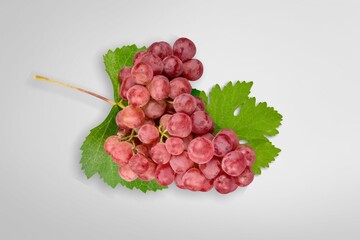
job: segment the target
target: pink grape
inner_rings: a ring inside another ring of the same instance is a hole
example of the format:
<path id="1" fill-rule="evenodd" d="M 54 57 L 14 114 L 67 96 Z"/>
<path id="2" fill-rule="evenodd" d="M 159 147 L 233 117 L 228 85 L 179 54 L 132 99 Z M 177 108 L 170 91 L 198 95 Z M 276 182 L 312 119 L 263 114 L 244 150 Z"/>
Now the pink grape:
<path id="1" fill-rule="evenodd" d="M 191 115 L 192 125 L 193 125 L 192 132 L 197 133 L 195 134 L 201 135 L 207 133 L 211 128 L 213 124 L 213 122 L 211 118 L 206 112 L 202 111 L 196 111 Z"/>
<path id="2" fill-rule="evenodd" d="M 175 174 L 175 178 L 174 180 L 177 187 L 182 189 L 186 189 L 186 187 L 184 185 L 183 178 L 182 180 L 184 173 L 185 175 L 185 172 L 180 174 Z"/>
<path id="3" fill-rule="evenodd" d="M 164 64 L 164 68 L 163 73 L 164 75 L 170 78 L 172 78 L 180 76 L 183 72 L 183 64 L 181 60 L 178 57 L 174 56 L 168 56 L 163 60 Z"/>
<path id="4" fill-rule="evenodd" d="M 212 134 L 208 132 L 209 133 L 206 133 L 200 136 L 203 137 L 211 141 L 214 139 L 214 135 L 212 135 Z"/>
<path id="5" fill-rule="evenodd" d="M 119 82 L 122 83 L 125 78 L 126 80 L 126 78 L 131 76 L 131 71 L 132 67 L 126 67 L 122 68 L 119 72 L 118 77 Z"/>
<path id="6" fill-rule="evenodd" d="M 159 142 L 151 148 L 149 154 L 150 152 L 150 156 L 153 161 L 158 164 L 165 164 L 169 162 L 170 160 L 170 156 L 171 156 L 166 149 L 165 144 L 161 142 Z"/>
<path id="7" fill-rule="evenodd" d="M 135 82 L 140 85 L 145 85 L 149 83 L 152 79 L 154 74 L 153 71 L 153 70 L 150 65 L 142 62 L 138 62 L 132 69 L 131 74 Z"/>
<path id="8" fill-rule="evenodd" d="M 141 126 L 138 132 L 138 137 L 141 142 L 145 144 L 148 144 L 158 140 L 159 136 L 159 132 L 157 128 L 153 125 L 149 124 L 145 124 Z"/>
<path id="9" fill-rule="evenodd" d="M 235 150 L 239 151 L 244 155 L 247 165 L 247 166 L 251 167 L 255 161 L 256 160 L 256 156 L 254 151 L 250 146 L 244 145 L 239 145 Z"/>
<path id="10" fill-rule="evenodd" d="M 104 145 L 104 149 L 107 154 L 110 154 L 112 150 L 115 146 L 115 145 L 119 143 L 119 137 L 115 135 L 116 136 L 110 136 L 105 140 Z"/>
<path id="11" fill-rule="evenodd" d="M 125 165 L 128 164 L 129 160 L 132 156 L 133 155 L 132 150 L 132 144 L 129 143 L 124 141 L 121 141 L 114 145 L 110 153 L 111 155 L 112 160 L 116 163 L 121 165 Z"/>
<path id="12" fill-rule="evenodd" d="M 190 115 L 195 111 L 196 107 L 196 100 L 192 95 L 187 93 L 184 93 L 179 95 L 174 99 L 173 106 L 176 112 L 182 112 L 187 114 Z"/>
<path id="13" fill-rule="evenodd" d="M 134 181 L 138 177 L 136 173 L 132 171 L 130 167 L 127 165 L 123 165 L 125 166 L 120 166 L 118 169 L 119 176 L 124 180 L 128 182 Z"/>
<path id="14" fill-rule="evenodd" d="M 116 117 L 116 122 L 119 127 L 124 126 L 128 127 L 129 128 L 136 128 L 140 126 L 144 123 L 145 119 L 145 114 L 143 110 L 139 108 L 137 108 L 131 105 L 130 105 L 128 106 L 127 106 L 120 111 L 118 113 Z"/>
<path id="15" fill-rule="evenodd" d="M 223 157 L 227 153 L 235 149 L 239 143 L 239 140 L 236 134 L 233 130 L 229 129 L 223 129 L 217 133 L 213 140 L 214 148 L 214 154 L 219 157 Z"/>
<path id="16" fill-rule="evenodd" d="M 183 62 L 193 58 L 195 56 L 196 52 L 196 48 L 195 44 L 189 39 L 183 37 L 176 40 L 173 45 L 173 54 L 179 58 Z"/>
<path id="17" fill-rule="evenodd" d="M 154 76 L 150 83 L 147 84 L 147 88 L 150 94 L 153 99 L 158 101 L 166 99 L 169 95 L 170 91 L 170 85 L 169 81 L 165 76 L 161 75 L 157 75 L 155 76 Z"/>
<path id="18" fill-rule="evenodd" d="M 170 137 L 165 141 L 165 145 L 168 152 L 172 155 L 180 155 L 184 150 L 184 144 L 182 139 L 177 137 Z"/>
<path id="19" fill-rule="evenodd" d="M 204 184 L 203 185 L 201 189 L 200 190 L 200 191 L 205 192 L 206 192 L 210 191 L 213 187 L 213 181 L 205 178 Z"/>
<path id="20" fill-rule="evenodd" d="M 236 184 L 234 179 L 231 177 L 225 174 L 221 174 L 213 182 L 215 190 L 222 194 L 226 194 L 235 191 L 237 188 L 237 184 Z"/>
<path id="21" fill-rule="evenodd" d="M 165 114 L 161 116 L 159 122 L 159 126 L 160 126 L 162 130 L 165 130 L 167 125 L 167 123 L 169 119 L 172 115 L 170 114 Z"/>
<path id="22" fill-rule="evenodd" d="M 124 79 L 123 80 L 120 87 L 119 91 L 119 95 L 120 95 L 122 99 L 127 100 L 128 100 L 127 97 L 127 93 L 129 89 L 135 85 L 136 85 L 136 83 L 132 76 L 130 76 Z"/>
<path id="23" fill-rule="evenodd" d="M 150 98 L 150 94 L 146 87 L 145 87 L 141 85 L 133 85 L 127 92 L 127 98 L 130 104 L 131 104 L 136 107 L 142 107 L 146 105 L 149 102 Z"/>
<path id="24" fill-rule="evenodd" d="M 202 62 L 196 59 L 192 59 L 183 63 L 183 71 L 182 76 L 186 78 L 191 81 L 195 81 L 197 80 L 202 76 L 203 72 L 203 67 Z"/>
<path id="25" fill-rule="evenodd" d="M 157 183 L 162 186 L 167 186 L 169 185 L 174 181 L 175 175 L 169 164 L 165 164 L 163 165 L 158 165 L 155 172 L 155 175 Z"/>
<path id="26" fill-rule="evenodd" d="M 166 128 L 168 132 L 171 136 L 181 137 L 183 138 L 187 136 L 191 133 L 192 129 L 192 126 L 191 119 L 187 114 L 183 113 L 174 113 L 169 119 L 167 123 L 167 127 Z"/>
<path id="27" fill-rule="evenodd" d="M 222 160 L 221 166 L 224 172 L 231 176 L 238 176 L 245 170 L 246 166 L 246 162 L 243 154 L 239 151 L 231 151 L 224 156 Z"/>
<path id="28" fill-rule="evenodd" d="M 150 100 L 143 108 L 144 112 L 147 117 L 152 119 L 156 119 L 162 116 L 164 113 L 166 109 L 166 102 L 164 101 L 158 101 L 151 99 Z"/>
<path id="29" fill-rule="evenodd" d="M 213 145 L 211 141 L 203 137 L 195 137 L 190 143 L 187 150 L 189 155 L 190 159 L 196 163 L 201 164 L 203 164 L 209 161 L 213 158 L 214 153 L 214 149 Z"/>
<path id="30" fill-rule="evenodd" d="M 170 82 L 170 90 L 169 97 L 173 99 L 174 99 L 179 95 L 183 93 L 186 93 L 191 94 L 192 88 L 189 82 L 186 78 L 180 77 L 179 77 L 172 79 Z"/>
<path id="31" fill-rule="evenodd" d="M 141 154 L 137 153 L 138 154 L 134 154 L 129 160 L 128 166 L 134 171 L 137 175 L 145 173 L 149 167 L 149 162 L 147 158 Z"/>
<path id="32" fill-rule="evenodd" d="M 178 173 L 183 173 L 193 166 L 194 164 L 190 159 L 186 151 L 185 151 L 178 155 L 177 156 L 175 155 L 171 156 L 170 161 L 170 165 L 174 172 L 180 174 Z"/>
<path id="33" fill-rule="evenodd" d="M 196 101 L 196 110 L 194 111 L 205 111 L 205 105 L 204 101 L 200 98 L 199 97 L 195 97 Z"/>
<path id="34" fill-rule="evenodd" d="M 240 187 L 245 187 L 247 186 L 253 181 L 254 177 L 254 172 L 250 169 L 252 168 L 246 167 L 245 169 L 239 176 L 235 177 L 235 180 L 236 184 Z"/>
<path id="35" fill-rule="evenodd" d="M 190 169 L 186 171 L 186 172 L 183 176 L 182 180 L 186 189 L 188 189 L 192 191 L 200 191 L 205 183 L 206 180 L 204 176 L 199 169 L 195 168 L 190 168 Z"/>
<path id="36" fill-rule="evenodd" d="M 142 63 L 148 64 L 152 69 L 154 75 L 158 75 L 162 73 L 163 72 L 164 64 L 161 58 L 156 55 L 155 55 L 150 52 L 145 53 L 147 54 L 142 55 L 142 57 L 140 61 Z"/>
<path id="37" fill-rule="evenodd" d="M 150 181 L 154 179 L 155 179 L 155 171 L 157 166 L 158 165 L 151 161 L 148 161 L 149 166 L 147 170 L 143 173 L 138 175 L 138 178 L 144 181 Z"/>
<path id="38" fill-rule="evenodd" d="M 215 157 L 213 157 L 210 161 L 204 164 L 199 164 L 199 168 L 203 174 L 207 179 L 213 179 L 220 173 L 221 169 L 221 164 L 219 159 Z"/>
<path id="39" fill-rule="evenodd" d="M 172 48 L 169 43 L 162 41 L 158 42 L 155 42 L 149 46 L 151 47 L 148 48 L 148 52 L 150 52 L 156 55 L 162 59 L 163 59 L 166 57 L 171 55 L 172 53 Z"/>
<path id="40" fill-rule="evenodd" d="M 141 62 L 141 61 L 143 57 L 147 52 L 148 51 L 139 51 L 141 52 L 137 52 L 134 56 L 133 61 L 134 65 L 135 65 L 140 62 Z"/>

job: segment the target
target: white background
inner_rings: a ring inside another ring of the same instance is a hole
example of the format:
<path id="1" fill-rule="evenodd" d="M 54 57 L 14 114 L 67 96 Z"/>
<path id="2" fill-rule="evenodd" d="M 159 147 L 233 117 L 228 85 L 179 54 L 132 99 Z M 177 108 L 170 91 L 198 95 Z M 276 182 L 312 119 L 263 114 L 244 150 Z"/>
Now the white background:
<path id="1" fill-rule="evenodd" d="M 360 18 L 360 1 L 329 0 L 325 1 L 164 1 L 65 1 L 0 1 L 0 66 L 1 70 L 0 123 L 0 239 L 266 239 L 360 239 L 359 176 L 360 161 L 359 152 L 360 114 L 359 110 Z M 215 83 L 224 84 L 229 81 L 245 80 L 254 82 L 251 95 L 277 109 L 284 117 L 279 135 L 271 140 L 283 151 L 273 164 L 245 190 L 222 196 L 213 191 L 209 193 L 194 193 L 171 186 L 169 190 L 146 194 L 121 187 L 111 189 L 96 176 L 87 181 L 79 164 L 81 153 L 79 149 L 89 130 L 103 121 L 111 106 L 90 96 L 61 87 L 32 80 L 30 75 L 41 74 L 94 91 L 111 98 L 112 88 L 102 62 L 102 56 L 107 50 L 134 43 L 140 46 L 161 40 L 172 42 L 182 35 L 192 39 L 198 46 L 197 58 L 203 60 L 205 71 L 202 79 L 194 83 L 194 87 L 208 91 Z"/>

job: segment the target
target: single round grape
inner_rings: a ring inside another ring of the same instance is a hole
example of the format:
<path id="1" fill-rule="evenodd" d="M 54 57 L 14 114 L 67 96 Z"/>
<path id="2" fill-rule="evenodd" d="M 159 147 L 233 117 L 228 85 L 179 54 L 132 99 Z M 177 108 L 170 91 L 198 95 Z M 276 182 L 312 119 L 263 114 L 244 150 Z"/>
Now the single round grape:
<path id="1" fill-rule="evenodd" d="M 135 65 L 139 63 L 139 61 L 140 63 L 143 57 L 147 52 L 148 51 L 139 51 L 141 52 L 137 52 L 134 56 L 133 61 L 133 65 Z"/>
<path id="2" fill-rule="evenodd" d="M 134 154 L 129 160 L 128 166 L 138 175 L 146 172 L 149 167 L 149 162 L 147 158 L 141 154 L 137 153 L 138 154 Z"/>
<path id="3" fill-rule="evenodd" d="M 165 145 L 168 152 L 172 155 L 180 155 L 184 150 L 184 144 L 182 139 L 177 137 L 170 137 L 165 141 Z"/>
<path id="4" fill-rule="evenodd" d="M 138 137 L 141 142 L 145 144 L 149 144 L 159 139 L 159 132 L 157 128 L 153 125 L 149 124 L 145 124 L 141 126 L 138 132 Z"/>
<path id="5" fill-rule="evenodd" d="M 187 150 L 189 155 L 190 159 L 196 163 L 201 164 L 203 164 L 209 161 L 213 158 L 214 153 L 214 149 L 213 145 L 211 141 L 203 137 L 195 137 L 190 143 Z"/>
<path id="6" fill-rule="evenodd" d="M 131 71 L 132 67 L 126 67 L 122 68 L 119 72 L 118 77 L 119 83 L 122 83 L 124 79 L 125 79 L 130 76 L 131 76 Z"/>
<path id="7" fill-rule="evenodd" d="M 170 160 L 170 156 L 171 156 L 166 149 L 165 143 L 159 142 L 157 144 L 150 148 L 150 156 L 153 161 L 158 164 L 165 164 L 169 162 Z"/>
<path id="8" fill-rule="evenodd" d="M 125 165 L 128 164 L 129 160 L 132 156 L 133 155 L 132 150 L 132 144 L 129 143 L 124 141 L 121 141 L 114 145 L 110 153 L 111 155 L 112 160 L 116 163 L 121 165 Z"/>
<path id="9" fill-rule="evenodd" d="M 169 164 L 162 164 L 157 166 L 155 173 L 156 180 L 159 185 L 163 186 L 167 186 L 169 185 L 173 182 L 175 177 L 174 173 Z"/>
<path id="10" fill-rule="evenodd" d="M 186 186 L 185 188 L 184 183 L 182 179 L 184 174 L 186 173 L 182 173 L 180 174 L 175 174 L 175 178 L 174 180 L 177 187 L 182 189 L 186 189 Z"/>
<path id="11" fill-rule="evenodd" d="M 119 137 L 115 135 L 113 136 L 109 136 L 104 143 L 104 149 L 107 154 L 110 154 L 112 150 L 117 143 L 119 143 Z"/>
<path id="12" fill-rule="evenodd" d="M 158 101 L 151 99 L 150 100 L 143 108 L 144 112 L 147 117 L 152 119 L 156 119 L 162 116 L 164 113 L 166 109 L 166 102 L 164 101 Z"/>
<path id="13" fill-rule="evenodd" d="M 189 39 L 183 37 L 176 40 L 173 45 L 173 54 L 179 58 L 183 62 L 193 58 L 195 56 L 196 52 L 196 48 L 195 44 Z"/>
<path id="14" fill-rule="evenodd" d="M 220 173 L 221 169 L 221 164 L 219 159 L 215 157 L 213 157 L 210 161 L 204 164 L 199 164 L 199 168 L 203 174 L 207 179 L 213 179 Z"/>
<path id="15" fill-rule="evenodd" d="M 254 177 L 254 172 L 252 171 L 250 167 L 246 167 L 245 169 L 239 176 L 235 177 L 235 183 L 240 187 L 245 187 L 247 186 L 253 181 Z"/>
<path id="16" fill-rule="evenodd" d="M 122 99 L 127 100 L 128 100 L 127 97 L 127 93 L 129 89 L 135 85 L 136 85 L 136 83 L 132 76 L 130 76 L 124 79 L 123 80 L 120 87 L 119 91 L 119 95 L 120 95 Z"/>
<path id="17" fill-rule="evenodd" d="M 149 83 L 152 79 L 154 74 L 153 71 L 153 70 L 150 65 L 143 62 L 138 62 L 132 69 L 131 74 L 135 82 L 140 85 L 145 85 Z"/>
<path id="18" fill-rule="evenodd" d="M 211 118 L 206 112 L 202 111 L 196 111 L 191 115 L 192 125 L 193 125 L 192 132 L 194 132 L 196 134 L 201 135 L 207 133 L 211 128 L 213 124 L 213 122 Z"/>
<path id="19" fill-rule="evenodd" d="M 172 55 L 172 48 L 169 43 L 162 41 L 158 42 L 155 42 L 149 46 L 151 47 L 148 48 L 148 52 L 150 52 L 155 55 L 156 55 L 162 59 L 163 59 L 168 56 Z"/>
<path id="20" fill-rule="evenodd" d="M 118 169 L 118 173 L 120 177 L 124 180 L 128 182 L 134 181 L 138 177 L 136 173 L 132 171 L 130 167 L 127 165 L 123 165 L 125 166 L 120 166 Z"/>
<path id="21" fill-rule="evenodd" d="M 184 93 L 179 95 L 174 99 L 173 106 L 176 112 L 182 112 L 187 114 L 190 115 L 195 111 L 196 107 L 196 100 L 192 95 L 187 93 Z"/>
<path id="22" fill-rule="evenodd" d="M 150 98 L 150 94 L 147 88 L 141 85 L 133 85 L 127 92 L 127 98 L 130 104 L 136 107 L 140 107 L 144 106 L 149 102 Z"/>
<path id="23" fill-rule="evenodd" d="M 163 131 L 166 130 L 167 123 L 169 119 L 172 115 L 170 114 L 165 114 L 161 116 L 159 121 L 159 125 L 160 127 Z"/>
<path id="24" fill-rule="evenodd" d="M 204 101 L 200 98 L 196 96 L 195 99 L 196 99 L 196 103 L 197 107 L 196 105 L 196 110 L 194 111 L 205 111 L 205 105 Z"/>
<path id="25" fill-rule="evenodd" d="M 146 84 L 148 85 L 146 86 L 149 92 L 151 97 L 155 100 L 159 101 L 168 98 L 170 91 L 170 85 L 169 81 L 165 76 L 161 75 L 158 75 L 154 76 L 150 83 Z"/>
<path id="26" fill-rule="evenodd" d="M 190 160 L 186 151 L 184 151 L 179 155 L 175 155 L 171 156 L 169 164 L 175 173 L 183 173 L 185 172 L 195 164 Z"/>
<path id="27" fill-rule="evenodd" d="M 206 180 L 204 176 L 198 168 L 190 168 L 190 169 L 186 171 L 186 172 L 183 176 L 182 180 L 186 189 L 193 191 L 200 191 L 205 183 Z"/>
<path id="28" fill-rule="evenodd" d="M 151 161 L 148 161 L 149 166 L 147 170 L 143 173 L 138 175 L 138 178 L 142 180 L 143 181 L 150 181 L 154 179 L 155 179 L 155 171 L 157 166 L 158 165 Z"/>
<path id="29" fill-rule="evenodd" d="M 116 122 L 119 127 L 122 125 L 123 125 L 129 128 L 136 128 L 140 126 L 144 123 L 145 119 L 145 114 L 143 110 L 139 108 L 137 108 L 131 105 L 128 105 L 120 111 L 118 113 L 116 117 Z"/>
<path id="30" fill-rule="evenodd" d="M 222 160 L 221 166 L 224 172 L 231 176 L 238 176 L 245 170 L 246 166 L 246 162 L 243 154 L 239 151 L 231 151 L 224 156 Z"/>
<path id="31" fill-rule="evenodd" d="M 163 72 L 164 64 L 161 58 L 156 55 L 152 54 L 151 52 L 147 52 L 147 53 L 143 55 L 140 62 L 142 63 L 146 63 L 147 64 L 152 68 L 153 72 L 154 75 L 158 75 L 162 73 Z"/>
<path id="32" fill-rule="evenodd" d="M 171 136 L 179 137 L 183 138 L 187 136 L 191 133 L 192 129 L 192 126 L 191 119 L 187 114 L 183 113 L 174 113 L 169 119 L 167 123 L 167 127 L 166 128 L 168 132 Z"/>
<path id="33" fill-rule="evenodd" d="M 222 194 L 226 194 L 235 191 L 237 188 L 237 184 L 236 184 L 234 179 L 231 177 L 225 174 L 221 174 L 216 178 L 215 179 L 213 183 L 215 190 Z"/>
<path id="34" fill-rule="evenodd" d="M 244 155 L 246 162 L 247 166 L 251 167 L 255 161 L 256 160 L 256 156 L 254 151 L 250 146 L 244 145 L 239 145 L 235 150 L 239 151 Z"/>
<path id="35" fill-rule="evenodd" d="M 214 146 L 214 155 L 221 157 L 225 156 L 225 154 L 233 150 L 238 146 L 239 142 L 239 140 L 236 134 L 233 130 L 229 129 L 223 129 L 217 133 L 212 142 L 213 142 Z"/>
<path id="36" fill-rule="evenodd" d="M 178 57 L 174 56 L 167 56 L 163 61 L 164 65 L 163 74 L 168 77 L 170 78 L 174 78 L 180 76 L 183 72 L 183 63 Z"/>
<path id="37" fill-rule="evenodd" d="M 196 59 L 192 59 L 183 63 L 183 71 L 182 76 L 186 78 L 191 81 L 195 81 L 197 80 L 202 76 L 203 72 L 203 67 L 202 62 Z"/>
<path id="38" fill-rule="evenodd" d="M 174 99 L 179 95 L 183 93 L 186 93 L 191 94 L 192 88 L 189 82 L 186 78 L 180 77 L 179 77 L 172 79 L 170 82 L 170 90 L 169 97 L 173 99 Z"/>

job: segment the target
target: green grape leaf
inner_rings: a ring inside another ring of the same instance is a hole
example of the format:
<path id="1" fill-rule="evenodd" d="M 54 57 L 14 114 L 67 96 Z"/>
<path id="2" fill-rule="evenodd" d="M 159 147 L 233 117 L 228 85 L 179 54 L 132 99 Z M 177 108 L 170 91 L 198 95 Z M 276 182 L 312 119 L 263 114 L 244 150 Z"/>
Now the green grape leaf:
<path id="1" fill-rule="evenodd" d="M 252 168 L 256 174 L 261 174 L 261 168 L 269 167 L 269 163 L 273 161 L 275 157 L 279 154 L 280 150 L 273 145 L 268 139 L 269 136 L 275 136 L 278 132 L 278 127 L 281 125 L 282 117 L 273 107 L 266 106 L 268 104 L 263 102 L 256 104 L 256 99 L 253 97 L 249 97 L 252 82 L 242 82 L 238 81 L 234 84 L 230 82 L 221 89 L 219 85 L 215 85 L 209 93 L 208 102 L 206 110 L 212 118 L 216 127 L 215 132 L 216 132 L 224 128 L 229 128 L 235 131 L 239 138 L 239 139 L 247 141 L 247 144 L 253 148 L 256 154 L 256 160 Z"/>
<path id="2" fill-rule="evenodd" d="M 104 121 L 98 126 L 92 129 L 81 147 L 82 155 L 80 162 L 85 175 L 89 178 L 97 174 L 102 178 L 105 183 L 114 188 L 119 184 L 131 189 L 136 188 L 144 192 L 149 191 L 154 191 L 167 188 L 157 184 L 155 180 L 148 182 L 142 181 L 138 179 L 131 182 L 125 181 L 119 177 L 118 170 L 118 164 L 114 163 L 109 155 L 104 150 L 103 145 L 108 136 L 117 135 L 118 127 L 115 120 L 117 114 L 120 110 L 119 106 L 114 106 Z M 135 45 L 118 48 L 114 51 L 109 50 L 104 56 L 104 61 L 107 72 L 111 80 L 114 90 L 114 98 L 117 103 L 120 99 L 118 92 L 119 87 L 118 74 L 121 68 L 132 65 L 132 60 L 135 53 L 146 48 L 139 48 Z"/>

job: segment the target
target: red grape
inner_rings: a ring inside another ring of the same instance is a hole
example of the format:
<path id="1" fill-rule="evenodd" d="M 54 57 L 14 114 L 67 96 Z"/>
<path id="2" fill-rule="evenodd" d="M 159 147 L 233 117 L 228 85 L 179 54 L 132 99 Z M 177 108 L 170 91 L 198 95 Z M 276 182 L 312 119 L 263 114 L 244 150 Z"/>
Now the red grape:
<path id="1" fill-rule="evenodd" d="M 251 167 L 255 161 L 256 157 L 254 150 L 249 146 L 245 145 L 239 145 L 235 150 L 239 151 L 244 155 L 247 165 L 247 166 Z"/>
<path id="2" fill-rule="evenodd" d="M 162 59 L 163 59 L 166 57 L 171 55 L 172 53 L 172 49 L 169 43 L 162 41 L 158 42 L 155 42 L 149 46 L 151 47 L 148 48 L 148 52 L 150 52 L 156 55 Z"/>
<path id="3" fill-rule="evenodd" d="M 195 111 L 191 116 L 192 123 L 193 127 L 192 128 L 192 132 L 197 133 L 195 134 L 201 135 L 207 133 L 211 128 L 213 124 L 213 122 L 211 118 L 206 112 L 202 111 Z"/>
<path id="4" fill-rule="evenodd" d="M 119 91 L 119 95 L 120 95 L 122 99 L 127 100 L 128 100 L 127 97 L 127 93 L 129 89 L 135 85 L 136 85 L 136 83 L 132 76 L 130 76 L 124 79 L 123 80 L 120 87 Z"/>
<path id="5" fill-rule="evenodd" d="M 159 132 L 157 128 L 153 125 L 149 124 L 145 124 L 141 126 L 138 132 L 138 137 L 141 142 L 147 144 L 154 142 L 156 140 L 158 140 L 159 136 Z"/>
<path id="6" fill-rule="evenodd" d="M 235 181 L 237 185 L 241 187 L 245 187 L 247 186 L 253 181 L 254 177 L 254 172 L 250 169 L 252 168 L 246 167 L 245 169 L 239 176 L 235 177 Z"/>
<path id="7" fill-rule="evenodd" d="M 195 56 L 196 52 L 196 48 L 195 44 L 189 39 L 184 37 L 182 38 L 177 39 L 173 45 L 173 54 L 179 58 L 183 62 L 193 58 Z"/>
<path id="8" fill-rule="evenodd" d="M 167 124 L 167 123 L 169 119 L 172 115 L 170 114 L 166 114 L 162 115 L 159 121 L 159 125 L 163 131 L 164 129 L 165 131 Z"/>
<path id="9" fill-rule="evenodd" d="M 183 173 L 193 166 L 194 164 L 190 159 L 186 151 L 185 151 L 178 155 L 177 156 L 175 155 L 171 156 L 170 161 L 170 165 L 175 173 Z"/>
<path id="10" fill-rule="evenodd" d="M 104 149 L 107 154 L 110 154 L 112 150 L 115 146 L 118 142 L 119 144 L 119 137 L 115 135 L 116 136 L 109 136 L 104 143 Z"/>
<path id="11" fill-rule="evenodd" d="M 225 173 L 226 172 L 228 175 L 233 176 L 238 176 L 245 170 L 246 166 L 246 162 L 243 154 L 239 151 L 231 151 L 224 156 L 222 160 L 222 164 L 221 166 Z"/>
<path id="12" fill-rule="evenodd" d="M 168 132 L 171 136 L 181 137 L 183 138 L 187 136 L 191 133 L 192 127 L 191 119 L 187 114 L 181 113 L 174 113 L 169 119 L 167 123 L 167 127 L 166 128 Z"/>
<path id="13" fill-rule="evenodd" d="M 171 156 L 166 149 L 166 148 L 164 143 L 158 142 L 157 144 L 150 148 L 150 156 L 153 161 L 158 164 L 165 164 L 169 162 Z"/>
<path id="14" fill-rule="evenodd" d="M 204 101 L 200 98 L 196 96 L 195 98 L 196 100 L 196 104 L 197 106 L 195 111 L 205 111 L 205 105 Z"/>
<path id="15" fill-rule="evenodd" d="M 155 179 L 155 172 L 157 164 L 153 163 L 155 162 L 149 161 L 148 162 L 149 166 L 147 170 L 143 173 L 138 175 L 138 178 L 144 181 L 150 181 L 154 179 Z"/>
<path id="16" fill-rule="evenodd" d="M 171 184 L 174 180 L 175 176 L 174 173 L 169 164 L 166 164 L 162 165 L 158 165 L 155 172 L 155 175 L 157 183 L 162 186 L 167 186 Z"/>
<path id="17" fill-rule="evenodd" d="M 134 80 L 137 84 L 144 85 L 148 84 L 151 81 L 153 77 L 153 70 L 150 65 L 142 62 L 139 62 L 133 67 L 131 73 Z"/>
<path id="18" fill-rule="evenodd" d="M 166 99 L 169 95 L 170 91 L 170 85 L 169 81 L 165 76 L 161 75 L 157 75 L 155 76 L 154 76 L 150 83 L 147 84 L 147 88 L 150 94 L 153 99 L 158 101 Z"/>
<path id="19" fill-rule="evenodd" d="M 172 155 L 180 155 L 184 150 L 184 144 L 182 139 L 177 137 L 170 137 L 165 141 L 165 145 L 168 152 Z"/>
<path id="20" fill-rule="evenodd" d="M 210 161 L 204 164 L 199 164 L 199 168 L 207 179 L 213 179 L 220 173 L 221 169 L 221 164 L 218 158 L 214 157 L 210 160 Z"/>
<path id="21" fill-rule="evenodd" d="M 239 143 L 239 140 L 236 134 L 233 130 L 227 129 L 223 129 L 217 133 L 212 142 L 213 142 L 214 146 L 214 154 L 217 156 L 221 157 L 225 156 L 225 154 L 235 149 Z"/>
<path id="22" fill-rule="evenodd" d="M 195 111 L 196 107 L 196 100 L 192 95 L 187 93 L 184 93 L 179 95 L 174 99 L 173 106 L 176 112 L 182 112 L 187 114 L 190 115 Z"/>
<path id="23" fill-rule="evenodd" d="M 180 174 L 175 174 L 175 180 L 174 178 L 176 186 L 182 189 L 186 189 L 186 187 L 184 185 L 183 179 L 182 179 L 184 174 L 186 173 L 182 173 Z"/>
<path id="24" fill-rule="evenodd" d="M 179 77 L 172 79 L 170 82 L 170 90 L 169 97 L 173 99 L 174 99 L 179 95 L 183 93 L 186 93 L 191 94 L 192 88 L 189 82 L 186 78 L 180 77 Z"/>
<path id="25" fill-rule="evenodd" d="M 150 98 L 150 94 L 146 87 L 145 87 L 141 85 L 133 85 L 127 92 L 127 98 L 130 104 L 131 104 L 136 107 L 141 107 L 145 105 L 149 102 Z"/>
<path id="26" fill-rule="evenodd" d="M 141 62 L 141 61 L 143 57 L 147 52 L 148 51 L 139 51 L 141 52 L 137 52 L 134 56 L 133 61 L 134 65 L 135 65 L 140 62 Z"/>
<path id="27" fill-rule="evenodd" d="M 237 189 L 237 185 L 232 177 L 231 177 L 227 175 L 223 174 L 221 175 L 220 175 L 214 180 L 213 185 L 214 183 L 214 187 L 219 193 L 223 194 L 226 194 L 234 191 Z"/>
<path id="28" fill-rule="evenodd" d="M 121 141 L 114 145 L 110 153 L 111 155 L 112 160 L 116 163 L 121 164 L 119 165 L 124 165 L 128 164 L 129 160 L 132 156 L 133 155 L 132 150 L 132 144 L 129 143 L 124 141 Z"/>
<path id="29" fill-rule="evenodd" d="M 180 76 L 183 72 L 183 64 L 181 60 L 178 57 L 174 56 L 168 56 L 163 60 L 164 64 L 164 68 L 163 73 L 164 75 L 170 78 L 172 78 Z"/>
<path id="30" fill-rule="evenodd" d="M 209 161 L 213 158 L 214 152 L 214 150 L 213 145 L 211 141 L 203 137 L 195 137 L 190 143 L 187 150 L 189 155 L 190 159 L 196 163 L 201 164 L 205 163 Z"/>
<path id="31" fill-rule="evenodd" d="M 122 68 L 119 72 L 118 77 L 119 82 L 122 83 L 124 79 L 125 79 L 130 76 L 131 76 L 131 71 L 132 67 L 126 67 Z"/>
<path id="32" fill-rule="evenodd" d="M 186 78 L 191 81 L 193 81 L 197 80 L 202 76 L 203 72 L 203 66 L 201 62 L 199 60 L 195 59 L 191 59 L 183 63 L 183 71 L 182 76 Z"/>
<path id="33" fill-rule="evenodd" d="M 145 173 L 149 167 L 149 162 L 147 158 L 141 154 L 137 153 L 138 154 L 134 154 L 129 160 L 128 166 L 134 171 L 137 175 Z"/>
<path id="34" fill-rule="evenodd" d="M 131 105 L 127 106 L 120 111 L 118 113 L 116 117 L 116 122 L 119 127 L 123 126 L 122 125 L 127 127 L 130 128 L 136 128 L 140 126 L 144 123 L 145 119 L 145 114 L 143 110 L 139 108 L 137 108 Z"/>
<path id="35" fill-rule="evenodd" d="M 140 61 L 141 63 L 145 63 L 149 65 L 152 68 L 154 76 L 162 73 L 164 67 L 164 63 L 162 62 L 161 58 L 156 55 L 155 55 L 150 52 L 145 53 L 147 54 L 142 55 L 142 57 Z"/>
<path id="36" fill-rule="evenodd" d="M 199 169 L 195 168 L 190 168 L 190 169 L 186 171 L 186 172 L 183 176 L 182 180 L 186 189 L 188 189 L 192 191 L 200 191 L 205 183 L 206 179 Z"/>
<path id="37" fill-rule="evenodd" d="M 136 173 L 132 171 L 130 167 L 127 165 L 123 165 L 125 166 L 120 166 L 118 170 L 119 176 L 124 180 L 128 182 L 134 181 L 138 177 Z"/>
<path id="38" fill-rule="evenodd" d="M 164 101 L 158 101 L 151 99 L 150 100 L 143 108 L 144 112 L 147 117 L 152 119 L 156 119 L 162 116 L 164 113 L 166 109 L 166 102 Z"/>

